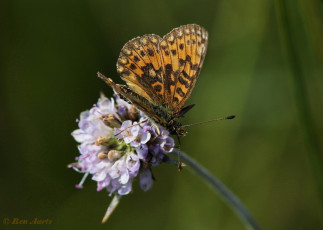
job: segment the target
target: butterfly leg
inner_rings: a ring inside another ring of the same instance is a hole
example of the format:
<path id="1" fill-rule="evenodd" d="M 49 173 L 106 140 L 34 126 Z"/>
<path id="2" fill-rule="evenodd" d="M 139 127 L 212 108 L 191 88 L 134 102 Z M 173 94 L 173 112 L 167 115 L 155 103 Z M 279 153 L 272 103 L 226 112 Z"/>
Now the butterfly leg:
<path id="1" fill-rule="evenodd" d="M 178 172 L 181 172 L 182 168 L 182 164 L 180 154 L 180 148 L 181 144 L 180 140 L 180 136 L 177 136 L 179 146 L 178 144 L 178 152 L 177 150 L 178 156 L 178 166 L 177 169 L 178 167 Z"/>
<path id="2" fill-rule="evenodd" d="M 161 132 L 158 126 L 156 124 L 155 128 L 156 126 L 157 135 L 160 136 L 161 134 Z"/>
<path id="3" fill-rule="evenodd" d="M 152 127 L 155 127 L 157 135 L 158 136 L 156 137 L 161 136 L 161 132 L 159 126 L 153 121 L 151 121 L 152 125 Z"/>

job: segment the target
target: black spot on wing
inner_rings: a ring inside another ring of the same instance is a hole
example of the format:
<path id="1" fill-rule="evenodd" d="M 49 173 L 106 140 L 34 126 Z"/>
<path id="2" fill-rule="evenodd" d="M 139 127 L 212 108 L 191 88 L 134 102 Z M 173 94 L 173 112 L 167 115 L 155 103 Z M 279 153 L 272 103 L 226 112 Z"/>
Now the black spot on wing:
<path id="1" fill-rule="evenodd" d="M 199 64 L 194 64 L 190 63 L 190 66 L 191 70 L 197 70 L 199 66 Z"/>
<path id="2" fill-rule="evenodd" d="M 162 86 L 158 84 L 154 86 L 154 90 L 157 92 L 161 92 L 162 88 Z"/>
<path id="3" fill-rule="evenodd" d="M 131 62 L 130 68 L 133 70 L 137 69 L 136 65 L 135 65 L 132 63 Z"/>
<path id="4" fill-rule="evenodd" d="M 184 66 L 186 62 L 185 63 L 185 59 L 184 61 L 181 57 L 179 60 L 179 62 L 180 66 Z"/>
<path id="5" fill-rule="evenodd" d="M 154 51 L 152 49 L 148 48 L 147 51 L 149 56 L 154 56 Z"/>
<path id="6" fill-rule="evenodd" d="M 173 71 L 172 66 L 171 64 L 167 64 L 165 67 L 165 72 L 166 76 L 170 76 L 172 72 Z"/>
<path id="7" fill-rule="evenodd" d="M 168 40 L 168 42 L 172 45 L 175 43 L 176 39 L 172 40 Z"/>
<path id="8" fill-rule="evenodd" d="M 191 79 L 190 76 L 185 72 L 187 71 L 183 71 L 182 74 L 185 79 L 190 80 Z"/>
<path id="9" fill-rule="evenodd" d="M 177 88 L 176 91 L 178 94 L 179 95 L 182 97 L 186 96 L 185 95 L 185 94 L 182 90 L 181 88 Z"/>
<path id="10" fill-rule="evenodd" d="M 185 86 L 185 88 L 189 88 L 190 85 L 189 82 L 184 79 L 180 76 L 178 76 L 178 80 L 181 84 Z"/>
<path id="11" fill-rule="evenodd" d="M 133 58 L 135 62 L 138 62 L 140 60 L 138 56 L 136 55 L 135 54 Z"/>
<path id="12" fill-rule="evenodd" d="M 175 78 L 178 73 L 178 71 L 174 72 L 173 69 L 172 64 L 167 64 L 165 67 L 165 73 L 167 80 L 168 81 L 170 85 L 174 85 L 175 83 L 176 82 L 172 80 L 171 75 L 172 74 L 173 74 Z"/>

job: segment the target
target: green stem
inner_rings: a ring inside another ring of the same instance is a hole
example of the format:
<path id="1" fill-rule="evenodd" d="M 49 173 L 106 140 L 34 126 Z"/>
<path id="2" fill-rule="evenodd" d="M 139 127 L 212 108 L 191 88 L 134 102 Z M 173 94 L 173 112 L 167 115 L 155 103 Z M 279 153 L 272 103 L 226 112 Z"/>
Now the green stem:
<path id="1" fill-rule="evenodd" d="M 247 229 L 254 230 L 259 230 L 261 229 L 248 211 L 234 194 L 227 188 L 216 178 L 209 172 L 194 160 L 184 153 L 180 151 L 181 158 L 184 163 L 188 165 L 187 169 L 191 171 L 197 175 L 207 183 L 211 188 L 217 192 L 220 196 L 236 213 L 245 224 Z M 171 153 L 173 156 L 177 156 L 179 150 L 175 150 Z"/>
<path id="2" fill-rule="evenodd" d="M 298 37 L 293 36 L 292 25 L 290 11 L 290 7 L 285 4 L 287 4 L 285 0 L 277 0 L 276 3 L 277 8 L 276 8 L 278 20 L 280 24 L 280 31 L 282 38 L 282 42 L 284 46 L 294 85 L 294 95 L 296 103 L 300 126 L 303 137 L 308 150 L 307 153 L 314 177 L 316 181 L 317 188 L 321 203 L 321 208 L 323 208 L 323 160 L 320 155 L 320 152 L 318 136 L 315 129 L 315 125 L 312 118 L 310 110 L 309 102 L 304 73 L 299 55 L 297 51 L 297 46 L 294 41 Z M 291 3 L 293 4 L 297 4 L 296 2 Z"/>

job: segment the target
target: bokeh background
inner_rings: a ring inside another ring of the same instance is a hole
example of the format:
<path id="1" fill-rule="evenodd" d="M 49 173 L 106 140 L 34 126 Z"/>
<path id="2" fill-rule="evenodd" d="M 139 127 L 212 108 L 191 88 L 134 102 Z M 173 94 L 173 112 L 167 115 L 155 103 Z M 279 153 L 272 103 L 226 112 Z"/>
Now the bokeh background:
<path id="1" fill-rule="evenodd" d="M 182 141 L 182 149 L 206 167 L 234 192 L 246 206 L 263 229 L 285 230 L 290 229 L 323 229 L 322 213 L 322 186 L 323 90 L 323 2 L 319 0 L 233 0 L 167 1 L 143 0 L 130 1 L 64 0 L 51 1 L 33 0 L 1 0 L 0 5 L 0 91 L 1 98 L 0 175 L 1 180 L 0 199 L 0 218 L 41 219 L 52 219 L 52 225 L 31 226 L 3 225 L 1 229 L 27 228 L 58 229 L 203 229 L 244 229 L 243 225 L 232 210 L 198 178 L 186 170 L 178 174 L 175 166 L 163 165 L 153 170 L 157 180 L 151 191 L 144 192 L 136 185 L 132 194 L 123 198 L 121 204 L 105 225 L 99 224 L 111 199 L 105 191 L 96 192 L 96 184 L 88 179 L 83 190 L 75 190 L 74 186 L 83 176 L 66 167 L 78 154 L 77 145 L 70 134 L 77 126 L 75 121 L 81 111 L 88 109 L 97 101 L 100 91 L 111 97 L 113 91 L 95 76 L 98 70 L 121 84 L 116 68 L 116 62 L 121 48 L 130 39 L 140 35 L 152 33 L 164 35 L 173 28 L 185 24 L 194 23 L 204 26 L 209 32 L 209 44 L 206 59 L 198 81 L 189 101 L 197 105 L 183 120 L 184 124 L 197 122 L 232 114 L 238 115 L 236 119 L 197 126 L 189 128 L 189 134 Z"/>

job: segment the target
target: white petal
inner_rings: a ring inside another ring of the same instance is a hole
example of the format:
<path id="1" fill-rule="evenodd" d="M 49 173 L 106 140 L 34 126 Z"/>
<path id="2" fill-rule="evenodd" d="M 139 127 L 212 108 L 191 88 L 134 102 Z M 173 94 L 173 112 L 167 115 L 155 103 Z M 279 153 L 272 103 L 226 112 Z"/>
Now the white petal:
<path id="1" fill-rule="evenodd" d="M 78 129 L 74 131 L 73 130 L 72 135 L 76 141 L 80 143 L 85 142 L 93 142 L 94 140 L 93 136 L 90 135 L 86 133 L 82 130 L 80 129 Z"/>
<path id="2" fill-rule="evenodd" d="M 150 132 L 144 132 L 141 137 L 141 143 L 144 144 L 145 144 L 150 140 L 151 136 Z"/>
<path id="3" fill-rule="evenodd" d="M 93 175 L 92 179 L 96 181 L 101 181 L 105 179 L 107 175 L 103 170 L 102 172 L 96 173 Z"/>
<path id="4" fill-rule="evenodd" d="M 131 192 L 132 188 L 132 182 L 131 180 L 126 184 L 122 186 L 122 187 L 118 189 L 118 193 L 121 195 L 125 195 Z"/>
<path id="5" fill-rule="evenodd" d="M 121 174 L 120 181 L 121 184 L 126 184 L 128 182 L 129 178 L 129 174 L 127 169 L 125 168 Z"/>

